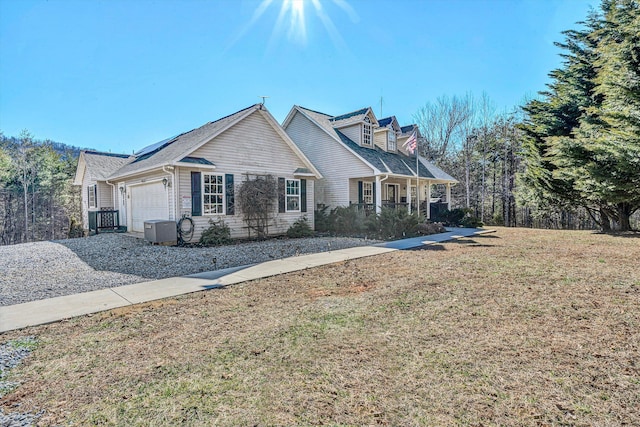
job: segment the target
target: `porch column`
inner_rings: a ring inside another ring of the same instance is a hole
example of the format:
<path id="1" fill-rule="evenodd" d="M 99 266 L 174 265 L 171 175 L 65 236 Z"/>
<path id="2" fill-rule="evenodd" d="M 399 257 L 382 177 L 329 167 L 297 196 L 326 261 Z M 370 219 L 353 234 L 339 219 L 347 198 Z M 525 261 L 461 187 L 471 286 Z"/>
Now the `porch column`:
<path id="1" fill-rule="evenodd" d="M 427 209 L 426 218 L 429 219 L 430 219 L 430 211 L 431 187 L 431 182 L 429 181 L 427 181 L 426 186 L 426 199 L 427 205 L 426 203 Z"/>
<path id="2" fill-rule="evenodd" d="M 446 191 L 447 205 L 447 209 L 450 210 L 451 210 L 451 185 L 452 184 L 448 183 L 446 185 Z"/>
<path id="3" fill-rule="evenodd" d="M 408 211 L 408 212 L 410 215 L 412 211 L 411 206 L 412 201 L 411 196 L 411 179 L 407 179 L 406 184 L 406 199 Z"/>
<path id="4" fill-rule="evenodd" d="M 381 176 L 377 175 L 375 177 L 375 210 L 378 215 L 381 211 L 382 199 L 382 191 L 380 177 Z"/>

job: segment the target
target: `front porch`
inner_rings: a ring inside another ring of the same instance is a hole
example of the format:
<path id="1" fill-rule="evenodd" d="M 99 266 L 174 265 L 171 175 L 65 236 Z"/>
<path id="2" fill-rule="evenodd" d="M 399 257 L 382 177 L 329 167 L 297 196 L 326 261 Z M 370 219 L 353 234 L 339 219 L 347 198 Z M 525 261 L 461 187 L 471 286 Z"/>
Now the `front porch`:
<path id="1" fill-rule="evenodd" d="M 407 209 L 410 213 L 415 211 L 420 205 L 420 211 L 426 218 L 430 218 L 442 209 L 450 209 L 451 183 L 441 183 L 435 180 L 421 178 L 416 186 L 416 179 L 392 177 L 387 175 L 383 177 L 379 176 L 350 179 L 349 188 L 349 203 L 368 214 L 374 212 L 379 213 L 382 208 Z"/>

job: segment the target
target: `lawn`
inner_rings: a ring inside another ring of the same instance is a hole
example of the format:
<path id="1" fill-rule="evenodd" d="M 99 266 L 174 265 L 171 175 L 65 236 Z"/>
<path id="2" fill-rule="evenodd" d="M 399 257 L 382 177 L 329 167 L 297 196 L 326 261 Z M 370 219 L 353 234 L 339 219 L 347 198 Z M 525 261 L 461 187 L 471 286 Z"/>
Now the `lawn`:
<path id="1" fill-rule="evenodd" d="M 411 251 L 395 252 L 112 311 L 2 335 L 0 342 L 35 334 L 39 345 L 11 376 L 23 384 L 3 399 L 4 412 L 45 410 L 41 425 L 275 425 L 452 425 L 571 426 L 640 425 L 640 237 L 634 234 L 615 236 L 579 231 L 550 231 L 498 228 L 497 233 Z"/>

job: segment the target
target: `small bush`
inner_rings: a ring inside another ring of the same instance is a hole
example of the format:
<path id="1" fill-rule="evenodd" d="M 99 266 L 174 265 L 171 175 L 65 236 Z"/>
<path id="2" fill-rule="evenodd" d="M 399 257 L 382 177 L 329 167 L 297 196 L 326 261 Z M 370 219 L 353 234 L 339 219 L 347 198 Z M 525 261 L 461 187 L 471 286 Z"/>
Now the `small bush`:
<path id="1" fill-rule="evenodd" d="M 457 208 L 455 209 L 442 211 L 437 216 L 431 219 L 437 222 L 441 222 L 448 226 L 453 227 L 463 226 L 466 227 L 481 227 L 482 223 L 479 219 L 472 215 L 473 214 L 473 210 L 466 208 Z"/>
<path id="2" fill-rule="evenodd" d="M 309 225 L 305 215 L 297 220 L 291 225 L 287 231 L 286 235 L 291 238 L 295 238 L 310 237 L 315 234 Z"/>
<path id="3" fill-rule="evenodd" d="M 365 216 L 363 212 L 358 211 L 357 206 L 350 206 L 346 207 L 337 207 L 332 210 L 329 215 L 329 231 L 333 234 L 345 236 L 352 236 L 361 235 L 365 228 Z"/>
<path id="4" fill-rule="evenodd" d="M 418 225 L 418 231 L 420 235 L 427 235 L 443 233 L 447 231 L 443 225 L 443 224 L 435 222 L 437 223 L 422 223 Z"/>
<path id="5" fill-rule="evenodd" d="M 327 213 L 329 206 L 325 206 L 321 208 L 314 211 L 314 220 L 315 230 L 319 232 L 331 232 L 331 226 L 330 215 L 331 214 Z"/>
<path id="6" fill-rule="evenodd" d="M 71 218 L 69 228 L 68 234 L 68 238 L 79 238 L 84 236 L 84 232 L 82 224 L 76 221 L 75 218 Z"/>
<path id="7" fill-rule="evenodd" d="M 209 222 L 210 226 L 202 232 L 199 243 L 204 246 L 217 246 L 227 244 L 232 241 L 230 233 L 230 229 L 222 219 L 218 219 L 217 222 L 210 218 Z"/>
<path id="8" fill-rule="evenodd" d="M 416 212 L 409 214 L 407 209 L 395 209 L 383 207 L 379 214 L 369 216 L 366 222 L 367 228 L 372 237 L 383 239 L 395 239 L 419 236 L 418 227 L 421 221 L 420 215 Z"/>

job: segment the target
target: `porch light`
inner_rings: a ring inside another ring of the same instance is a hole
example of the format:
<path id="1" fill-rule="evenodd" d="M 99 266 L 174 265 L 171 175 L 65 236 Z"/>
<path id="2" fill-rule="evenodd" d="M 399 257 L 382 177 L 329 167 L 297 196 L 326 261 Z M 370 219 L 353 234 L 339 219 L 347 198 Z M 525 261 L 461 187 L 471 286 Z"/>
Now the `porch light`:
<path id="1" fill-rule="evenodd" d="M 166 189 L 168 184 L 168 180 L 166 177 L 162 179 L 162 184 L 163 184 L 165 189 Z"/>

